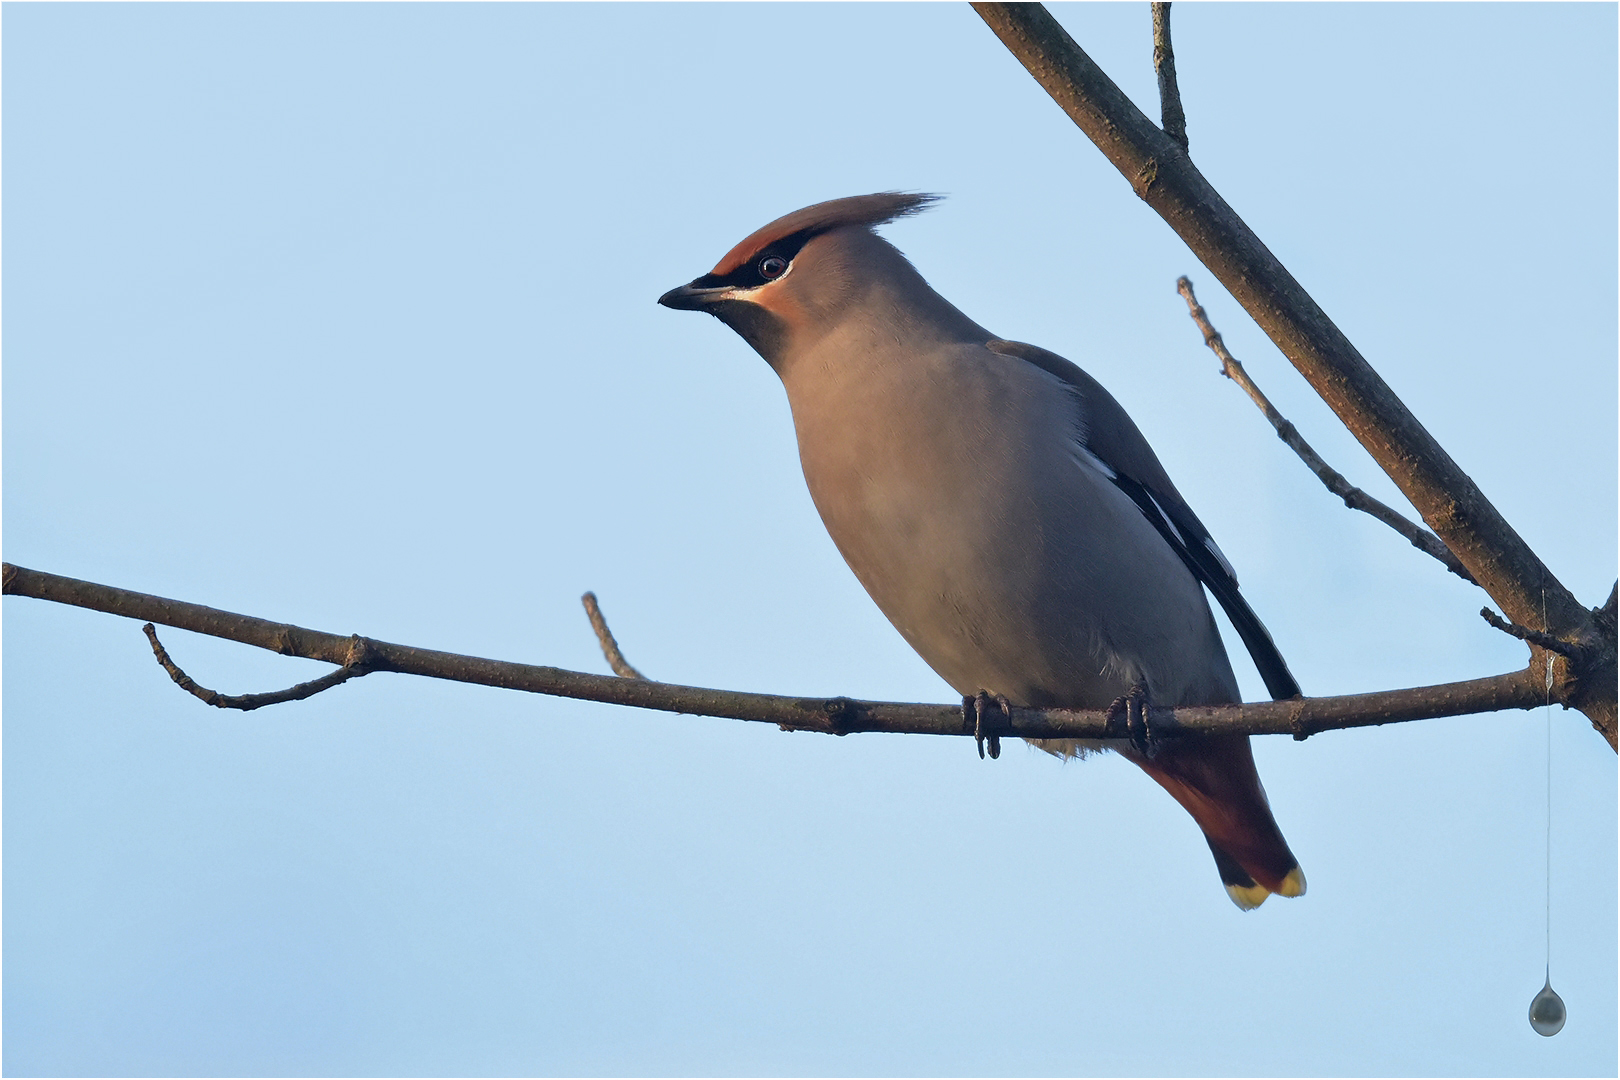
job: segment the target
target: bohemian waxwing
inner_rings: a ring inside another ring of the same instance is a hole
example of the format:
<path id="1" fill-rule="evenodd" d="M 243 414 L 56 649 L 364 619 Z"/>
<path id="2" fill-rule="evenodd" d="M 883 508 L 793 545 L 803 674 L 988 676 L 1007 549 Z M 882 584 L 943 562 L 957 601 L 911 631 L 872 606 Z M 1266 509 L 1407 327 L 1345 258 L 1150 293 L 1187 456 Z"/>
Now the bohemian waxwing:
<path id="1" fill-rule="evenodd" d="M 1240 595 L 1233 570 L 1174 486 L 1140 431 L 1112 396 L 1077 366 L 1042 348 L 997 338 L 941 297 L 874 227 L 927 208 L 934 195 L 882 193 L 823 202 L 786 215 L 741 240 L 709 273 L 660 297 L 662 306 L 709 312 L 731 327 L 771 365 L 787 389 L 808 489 L 832 539 L 872 598 L 914 649 L 981 715 L 987 700 L 1027 707 L 1117 708 L 1122 700 L 1177 705 L 1237 703 L 1238 688 L 1203 589 L 1207 587 L 1226 610 L 1275 699 L 1297 696 L 1299 689 L 1266 630 Z M 1245 735 L 1160 740 L 1040 741 L 1035 745 L 1064 757 L 1110 748 L 1126 756 L 1172 794 L 1204 831 L 1223 882 L 1239 908 L 1254 908 L 1270 894 L 1303 895 L 1305 878 L 1272 817 Z"/>

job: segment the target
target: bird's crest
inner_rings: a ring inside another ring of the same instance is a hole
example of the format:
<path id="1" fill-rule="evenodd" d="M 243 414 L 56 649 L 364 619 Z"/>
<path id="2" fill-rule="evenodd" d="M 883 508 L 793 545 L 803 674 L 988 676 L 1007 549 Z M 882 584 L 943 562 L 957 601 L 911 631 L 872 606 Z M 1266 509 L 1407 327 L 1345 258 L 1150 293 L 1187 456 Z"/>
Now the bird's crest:
<path id="1" fill-rule="evenodd" d="M 942 196 L 931 194 L 891 192 L 848 197 L 815 204 L 790 213 L 760 228 L 740 242 L 724 256 L 711 272 L 715 276 L 723 276 L 731 273 L 765 247 L 792 236 L 809 236 L 843 226 L 875 226 L 923 211 Z"/>

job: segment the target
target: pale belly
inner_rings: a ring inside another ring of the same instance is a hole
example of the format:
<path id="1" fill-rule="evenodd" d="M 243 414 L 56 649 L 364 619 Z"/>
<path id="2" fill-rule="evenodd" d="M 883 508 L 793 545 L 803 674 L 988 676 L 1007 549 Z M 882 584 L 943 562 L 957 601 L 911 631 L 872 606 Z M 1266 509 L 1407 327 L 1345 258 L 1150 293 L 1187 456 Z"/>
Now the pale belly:
<path id="1" fill-rule="evenodd" d="M 1015 363 L 982 349 L 986 361 L 971 357 L 934 377 L 908 369 L 902 388 L 882 386 L 883 372 L 869 370 L 843 384 L 821 378 L 818 393 L 839 395 L 838 407 L 794 408 L 802 459 L 810 492 L 836 545 L 880 609 L 928 664 L 961 694 L 989 691 L 1026 706 L 1104 707 L 1136 682 L 1147 686 L 1155 700 L 1168 704 L 1236 700 L 1235 683 L 1201 587 L 1133 503 L 1078 453 L 1071 432 L 1073 403 L 1057 380 L 1025 364 L 1013 380 L 991 366 Z M 954 424 L 928 422 L 938 416 L 959 418 Z M 876 403 L 905 401 L 898 411 Z"/>

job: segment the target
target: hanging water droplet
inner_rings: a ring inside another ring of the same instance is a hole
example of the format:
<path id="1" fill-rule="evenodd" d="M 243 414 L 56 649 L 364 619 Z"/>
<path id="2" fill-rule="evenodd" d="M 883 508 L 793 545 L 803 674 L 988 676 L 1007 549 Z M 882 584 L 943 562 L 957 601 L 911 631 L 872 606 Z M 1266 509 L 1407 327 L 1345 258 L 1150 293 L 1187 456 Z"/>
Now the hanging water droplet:
<path id="1" fill-rule="evenodd" d="M 1549 1037 L 1557 1034 L 1566 1022 L 1566 1009 L 1561 997 L 1550 987 L 1550 977 L 1541 991 L 1536 994 L 1531 1003 L 1529 1011 L 1529 1023 L 1538 1034 Z"/>

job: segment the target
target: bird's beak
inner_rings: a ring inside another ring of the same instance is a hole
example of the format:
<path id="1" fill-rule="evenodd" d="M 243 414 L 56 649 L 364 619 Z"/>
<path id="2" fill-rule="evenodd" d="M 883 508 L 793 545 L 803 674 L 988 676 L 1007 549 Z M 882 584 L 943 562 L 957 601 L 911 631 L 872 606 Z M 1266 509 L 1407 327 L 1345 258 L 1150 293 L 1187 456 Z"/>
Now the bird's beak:
<path id="1" fill-rule="evenodd" d="M 658 303 L 668 308 L 680 310 L 704 310 L 713 304 L 725 298 L 732 290 L 724 286 L 701 286 L 695 281 L 666 292 L 659 298 Z"/>

